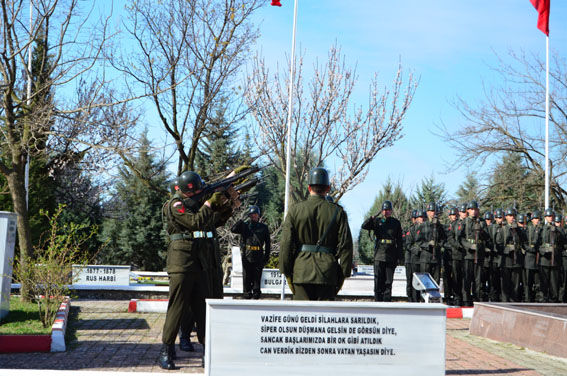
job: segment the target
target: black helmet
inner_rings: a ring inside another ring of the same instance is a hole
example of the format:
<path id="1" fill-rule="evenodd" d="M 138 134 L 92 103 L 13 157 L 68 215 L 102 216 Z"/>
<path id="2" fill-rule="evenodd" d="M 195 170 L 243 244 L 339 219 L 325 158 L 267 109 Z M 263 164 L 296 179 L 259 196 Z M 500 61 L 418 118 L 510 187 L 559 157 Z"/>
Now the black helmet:
<path id="1" fill-rule="evenodd" d="M 506 211 L 505 215 L 508 216 L 516 216 L 516 214 L 517 214 L 515 209 L 513 208 L 507 208 Z"/>
<path id="2" fill-rule="evenodd" d="M 551 208 L 547 208 L 544 213 L 544 217 L 553 216 L 555 215 L 553 214 L 555 214 L 553 209 Z"/>
<path id="3" fill-rule="evenodd" d="M 392 204 L 391 202 L 386 200 L 386 201 L 383 202 L 382 206 L 382 210 L 393 210 Z"/>
<path id="4" fill-rule="evenodd" d="M 467 208 L 467 204 L 464 203 L 460 205 L 459 211 L 462 212 L 466 212 Z"/>
<path id="5" fill-rule="evenodd" d="M 485 213 L 483 218 L 486 220 L 493 220 L 494 218 L 493 213 L 489 211 Z"/>
<path id="6" fill-rule="evenodd" d="M 436 206 L 435 202 L 430 202 L 427 206 L 426 212 L 427 211 L 432 211 L 436 212 Z"/>
<path id="7" fill-rule="evenodd" d="M 459 213 L 459 211 L 457 207 L 452 207 L 449 212 L 449 215 L 458 215 Z"/>
<path id="8" fill-rule="evenodd" d="M 179 187 L 179 181 L 177 177 L 171 181 L 169 185 L 170 191 L 174 195 Z"/>
<path id="9" fill-rule="evenodd" d="M 259 215 L 261 214 L 260 209 L 258 206 L 254 205 L 249 207 L 248 212 L 249 215 L 253 214 L 257 214 Z"/>
<path id="10" fill-rule="evenodd" d="M 504 214 L 503 209 L 499 208 L 497 210 L 496 208 L 495 214 L 495 218 L 503 218 L 504 216 Z"/>
<path id="11" fill-rule="evenodd" d="M 533 211 L 533 212 L 531 216 L 531 220 L 532 219 L 536 218 L 541 220 L 542 216 L 541 218 L 541 212 L 540 210 L 537 210 Z"/>
<path id="12" fill-rule="evenodd" d="M 526 218 L 525 214 L 518 214 L 518 223 L 525 224 L 526 220 Z"/>
<path id="13" fill-rule="evenodd" d="M 326 169 L 325 169 L 321 167 L 316 167 L 311 170 L 309 174 L 308 185 L 315 185 L 330 186 L 329 175 Z"/>
<path id="14" fill-rule="evenodd" d="M 427 214 L 425 210 L 423 210 L 419 213 L 418 217 L 427 218 Z"/>
<path id="15" fill-rule="evenodd" d="M 554 220 L 554 222 L 562 222 L 562 215 L 558 214 L 556 214 Z"/>
<path id="16" fill-rule="evenodd" d="M 418 215 L 418 210 L 412 210 L 411 215 L 412 218 L 416 218 L 420 215 Z"/>
<path id="17" fill-rule="evenodd" d="M 179 185 L 179 189 L 184 193 L 188 193 L 196 191 L 202 189 L 204 184 L 200 176 L 196 173 L 192 171 L 185 171 L 177 178 Z"/>
<path id="18" fill-rule="evenodd" d="M 471 200 L 467 205 L 467 209 L 478 209 L 478 205 L 477 201 L 473 200 Z"/>
<path id="19" fill-rule="evenodd" d="M 334 203 L 334 200 L 332 196 L 328 194 L 325 197 L 326 200 L 331 203 Z"/>

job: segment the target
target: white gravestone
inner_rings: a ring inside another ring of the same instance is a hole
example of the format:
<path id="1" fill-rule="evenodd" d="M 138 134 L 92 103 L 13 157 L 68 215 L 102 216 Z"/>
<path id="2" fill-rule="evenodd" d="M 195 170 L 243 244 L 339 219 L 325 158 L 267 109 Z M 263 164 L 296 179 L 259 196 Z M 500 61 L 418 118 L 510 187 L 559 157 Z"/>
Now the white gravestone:
<path id="1" fill-rule="evenodd" d="M 9 307 L 11 287 L 12 277 L 12 263 L 14 255 L 14 250 L 16 239 L 17 216 L 15 213 L 5 212 L 0 212 L 0 319 L 4 318 L 9 313 Z"/>
<path id="2" fill-rule="evenodd" d="M 392 303 L 316 302 L 282 301 L 247 301 L 207 299 L 207 310 L 205 374 L 213 376 L 224 375 L 252 375 L 289 376 L 378 374 L 389 375 L 445 375 L 446 317 L 446 306 L 441 304 Z"/>
<path id="3" fill-rule="evenodd" d="M 73 285 L 95 285 L 99 286 L 103 285 L 122 286 L 129 286 L 131 266 L 103 265 L 73 265 Z"/>

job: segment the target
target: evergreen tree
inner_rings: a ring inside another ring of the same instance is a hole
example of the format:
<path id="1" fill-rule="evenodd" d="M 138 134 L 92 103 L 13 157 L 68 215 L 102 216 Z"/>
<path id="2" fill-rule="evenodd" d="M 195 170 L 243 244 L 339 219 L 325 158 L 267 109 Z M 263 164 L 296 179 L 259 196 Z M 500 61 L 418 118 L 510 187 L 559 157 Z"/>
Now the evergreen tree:
<path id="1" fill-rule="evenodd" d="M 472 200 L 476 200 L 482 203 L 484 200 L 481 194 L 480 189 L 479 181 L 477 177 L 477 174 L 473 172 L 467 175 L 466 179 L 458 188 L 456 194 L 458 202 L 464 203 Z"/>
<path id="2" fill-rule="evenodd" d="M 145 133 L 141 140 L 141 147 L 134 166 L 143 176 L 139 177 L 128 168 L 121 168 L 120 177 L 116 185 L 116 190 L 113 200 L 105 207 L 106 211 L 111 217 L 105 220 L 103 224 L 103 229 L 100 239 L 106 244 L 98 257 L 99 262 L 109 264 L 129 264 L 135 269 L 154 271 L 164 270 L 166 257 L 166 243 L 162 233 L 163 227 L 161 210 L 163 203 L 167 198 L 160 192 L 149 189 L 144 180 L 151 180 L 154 185 L 166 188 L 166 178 L 163 163 L 156 163 L 154 157 L 150 152 L 150 144 Z"/>
<path id="3" fill-rule="evenodd" d="M 383 202 L 387 200 L 392 202 L 393 207 L 393 211 L 392 215 L 400 221 L 403 227 L 410 221 L 411 215 L 411 209 L 408 198 L 404 192 L 400 183 L 393 184 L 389 178 L 382 187 L 369 210 L 365 215 L 365 219 L 371 216 L 381 215 L 381 209 Z M 374 264 L 374 244 L 373 233 L 363 230 L 359 230 L 358 241 L 358 254 L 359 262 L 363 264 Z"/>
<path id="4" fill-rule="evenodd" d="M 542 177 L 529 170 L 523 162 L 521 154 L 515 153 L 508 153 L 496 164 L 493 170 L 486 196 L 486 205 L 496 208 L 505 208 L 515 206 L 518 211 L 531 211 L 535 209 L 543 207 L 544 201 L 543 190 L 539 181 Z"/>
<path id="5" fill-rule="evenodd" d="M 435 181 L 433 176 L 430 177 L 423 179 L 421 185 L 412 196 L 410 200 L 411 207 L 415 209 L 419 209 L 423 210 L 429 202 L 435 202 L 441 210 L 443 208 L 447 200 L 445 188 L 445 185 L 441 183 L 437 184 Z"/>

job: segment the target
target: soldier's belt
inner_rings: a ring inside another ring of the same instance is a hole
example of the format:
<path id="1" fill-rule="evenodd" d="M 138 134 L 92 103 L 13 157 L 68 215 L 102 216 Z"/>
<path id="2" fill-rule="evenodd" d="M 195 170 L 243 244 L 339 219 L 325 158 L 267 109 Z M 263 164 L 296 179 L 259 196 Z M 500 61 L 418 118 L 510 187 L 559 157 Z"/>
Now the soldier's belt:
<path id="1" fill-rule="evenodd" d="M 553 246 L 549 243 L 545 243 L 541 245 L 541 248 L 552 248 Z"/>
<path id="2" fill-rule="evenodd" d="M 335 255 L 335 250 L 324 246 L 311 245 L 303 244 L 300 251 L 315 252 L 319 252 L 331 254 Z"/>
<path id="3" fill-rule="evenodd" d="M 393 242 L 393 240 L 389 239 L 381 239 L 377 240 L 378 243 L 385 244 L 392 244 Z"/>
<path id="4" fill-rule="evenodd" d="M 190 240 L 204 238 L 213 238 L 214 236 L 213 232 L 209 231 L 208 232 L 204 231 L 192 231 L 194 232 L 173 234 L 169 236 L 171 241 L 180 240 Z"/>
<path id="5" fill-rule="evenodd" d="M 505 249 L 508 250 L 512 250 L 512 251 L 516 249 L 516 245 L 514 244 L 506 244 Z"/>
<path id="6" fill-rule="evenodd" d="M 540 250 L 544 253 L 548 253 L 553 252 L 553 247 L 547 246 L 544 246 L 540 247 Z"/>
<path id="7" fill-rule="evenodd" d="M 248 250 L 254 251 L 258 251 L 262 249 L 261 248 L 260 246 L 255 246 L 247 245 L 246 248 Z"/>
<path id="8" fill-rule="evenodd" d="M 471 244 L 477 244 L 477 243 L 476 239 L 466 239 L 467 242 Z"/>

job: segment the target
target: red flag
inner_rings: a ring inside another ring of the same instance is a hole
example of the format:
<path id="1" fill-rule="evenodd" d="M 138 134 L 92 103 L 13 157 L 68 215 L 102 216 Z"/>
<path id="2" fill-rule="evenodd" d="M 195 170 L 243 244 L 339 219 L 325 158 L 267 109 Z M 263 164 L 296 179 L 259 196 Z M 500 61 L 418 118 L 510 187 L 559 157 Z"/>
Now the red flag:
<path id="1" fill-rule="evenodd" d="M 272 0 L 271 5 L 273 6 L 277 6 L 281 7 L 282 6 L 280 2 L 280 0 Z"/>
<path id="2" fill-rule="evenodd" d="M 549 24 L 550 4 L 550 0 L 530 0 L 533 6 L 535 7 L 539 14 L 537 26 L 539 30 L 540 30 L 549 36 Z"/>

